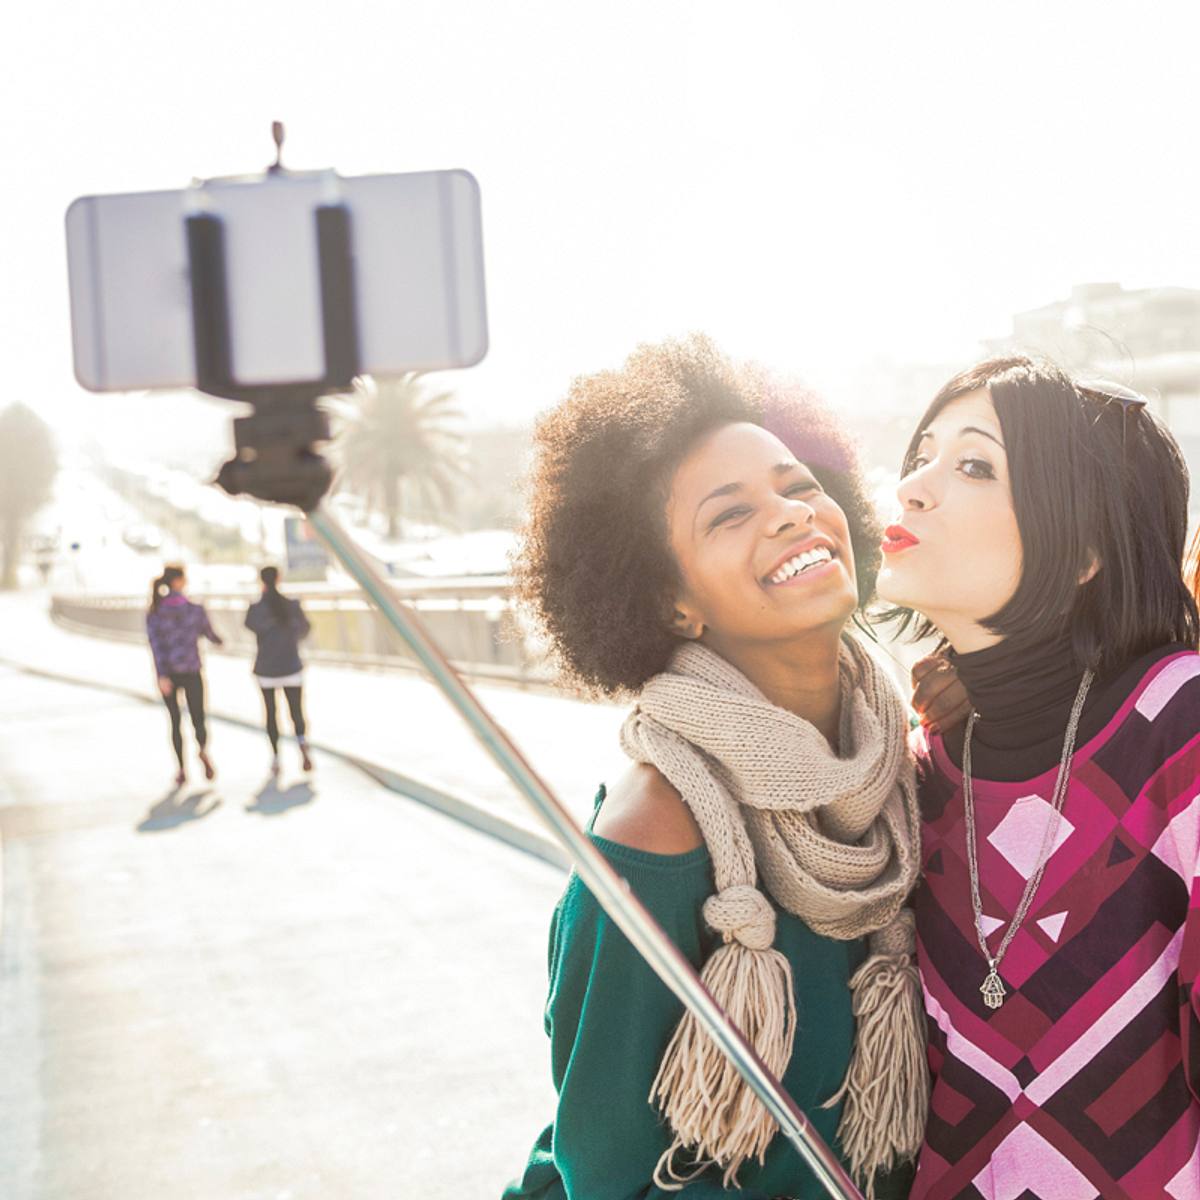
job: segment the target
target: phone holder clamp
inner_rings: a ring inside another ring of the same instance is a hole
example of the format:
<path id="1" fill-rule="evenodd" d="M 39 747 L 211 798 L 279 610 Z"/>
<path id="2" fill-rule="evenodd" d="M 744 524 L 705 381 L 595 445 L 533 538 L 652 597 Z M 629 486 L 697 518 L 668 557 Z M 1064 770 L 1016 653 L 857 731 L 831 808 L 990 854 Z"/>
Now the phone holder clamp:
<path id="1" fill-rule="evenodd" d="M 330 439 L 328 416 L 316 406 L 320 397 L 350 390 L 358 370 L 359 358 L 350 216 L 342 205 L 318 207 L 315 216 L 322 308 L 325 373 L 316 379 L 278 384 L 245 385 L 235 380 L 232 357 L 224 227 L 219 217 L 202 213 L 186 218 L 197 388 L 213 396 L 247 402 L 255 407 L 251 415 L 234 419 L 235 457 L 221 467 L 216 483 L 232 495 L 247 494 L 266 501 L 297 506 L 310 513 L 332 485 L 333 470 L 314 446 Z"/>

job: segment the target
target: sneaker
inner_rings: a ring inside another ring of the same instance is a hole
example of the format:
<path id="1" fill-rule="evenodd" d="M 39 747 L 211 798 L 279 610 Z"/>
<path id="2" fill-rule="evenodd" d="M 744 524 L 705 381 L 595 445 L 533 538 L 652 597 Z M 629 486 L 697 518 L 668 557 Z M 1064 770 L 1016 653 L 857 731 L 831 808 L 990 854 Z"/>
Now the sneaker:
<path id="1" fill-rule="evenodd" d="M 205 778 L 210 781 L 214 778 L 216 773 L 213 765 L 204 750 L 198 751 L 198 757 L 204 769 Z"/>

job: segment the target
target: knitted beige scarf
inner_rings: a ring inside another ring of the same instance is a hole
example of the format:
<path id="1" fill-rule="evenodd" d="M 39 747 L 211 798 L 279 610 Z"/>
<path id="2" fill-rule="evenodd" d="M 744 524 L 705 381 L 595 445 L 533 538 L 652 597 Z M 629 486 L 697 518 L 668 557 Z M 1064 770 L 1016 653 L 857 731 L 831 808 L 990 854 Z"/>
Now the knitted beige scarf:
<path id="1" fill-rule="evenodd" d="M 861 646 L 845 637 L 841 652 L 840 755 L 812 724 L 770 703 L 744 675 L 715 653 L 694 642 L 680 646 L 666 671 L 647 682 L 622 730 L 622 747 L 633 760 L 654 765 L 681 794 L 698 823 L 713 862 L 717 892 L 704 904 L 704 919 L 724 940 L 703 966 L 702 980 L 775 1076 L 781 1078 L 791 1058 L 796 1019 L 791 964 L 774 948 L 775 910 L 757 886 L 759 871 L 774 901 L 821 935 L 846 941 L 870 934 L 870 956 L 850 980 L 858 1032 L 845 1084 L 827 1105 L 845 1100 L 838 1136 L 852 1171 L 872 1193 L 875 1172 L 915 1155 L 922 1140 L 928 1096 L 924 1020 L 914 964 L 912 915 L 903 906 L 917 878 L 919 825 L 905 711 L 889 679 Z M 675 1190 L 715 1163 L 724 1168 L 725 1186 L 736 1184 L 737 1169 L 751 1155 L 761 1162 L 778 1125 L 689 1011 L 675 1030 L 650 1093 L 675 1133 L 655 1172 L 656 1185 Z M 674 1164 L 681 1150 L 687 1165 Z"/>

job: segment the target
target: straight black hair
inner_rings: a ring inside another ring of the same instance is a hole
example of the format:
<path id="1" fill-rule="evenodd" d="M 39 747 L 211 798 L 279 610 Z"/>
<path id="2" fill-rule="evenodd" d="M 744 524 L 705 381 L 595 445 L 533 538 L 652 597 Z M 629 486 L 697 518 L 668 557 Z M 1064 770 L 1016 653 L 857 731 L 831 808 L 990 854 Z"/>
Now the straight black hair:
<path id="1" fill-rule="evenodd" d="M 1077 384 L 1055 364 L 1022 355 L 989 359 L 955 376 L 938 392 L 914 432 L 904 457 L 903 474 L 911 472 L 922 434 L 945 407 L 963 395 L 985 388 L 994 406 L 1005 441 L 1014 509 L 1023 551 L 1022 575 L 1013 597 L 980 624 L 1019 647 L 1069 634 L 1080 670 L 1090 667 L 1104 675 L 1158 646 L 1179 643 L 1196 648 L 1200 635 L 1197 601 L 1183 579 L 1188 519 L 1188 471 L 1177 443 L 1163 423 L 1145 407 L 1127 404 L 1085 384 Z M 893 608 L 883 619 L 896 618 L 916 638 L 937 634 L 933 623 L 910 610 Z M 1079 582 L 1096 563 L 1099 569 L 1086 583 Z"/>
<path id="2" fill-rule="evenodd" d="M 279 570 L 273 566 L 266 566 L 260 570 L 260 578 L 265 588 L 265 598 L 276 620 L 282 625 L 286 626 L 289 622 L 291 614 L 286 598 L 278 590 L 278 584 Z"/>

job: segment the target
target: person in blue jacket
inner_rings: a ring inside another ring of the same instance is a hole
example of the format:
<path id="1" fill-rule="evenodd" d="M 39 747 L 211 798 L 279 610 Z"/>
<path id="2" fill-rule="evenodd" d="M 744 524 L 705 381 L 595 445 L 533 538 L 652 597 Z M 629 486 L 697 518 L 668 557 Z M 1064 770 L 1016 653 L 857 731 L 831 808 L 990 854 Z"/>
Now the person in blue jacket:
<path id="1" fill-rule="evenodd" d="M 271 774 L 279 773 L 277 691 L 283 689 L 305 771 L 312 771 L 313 764 L 308 747 L 303 709 L 303 665 L 299 651 L 299 643 L 311 630 L 299 601 L 285 596 L 278 590 L 279 570 L 268 565 L 261 570 L 262 595 L 247 611 L 244 625 L 256 635 L 257 651 L 253 671 L 263 695 L 266 717 L 266 730 L 272 749 Z"/>

